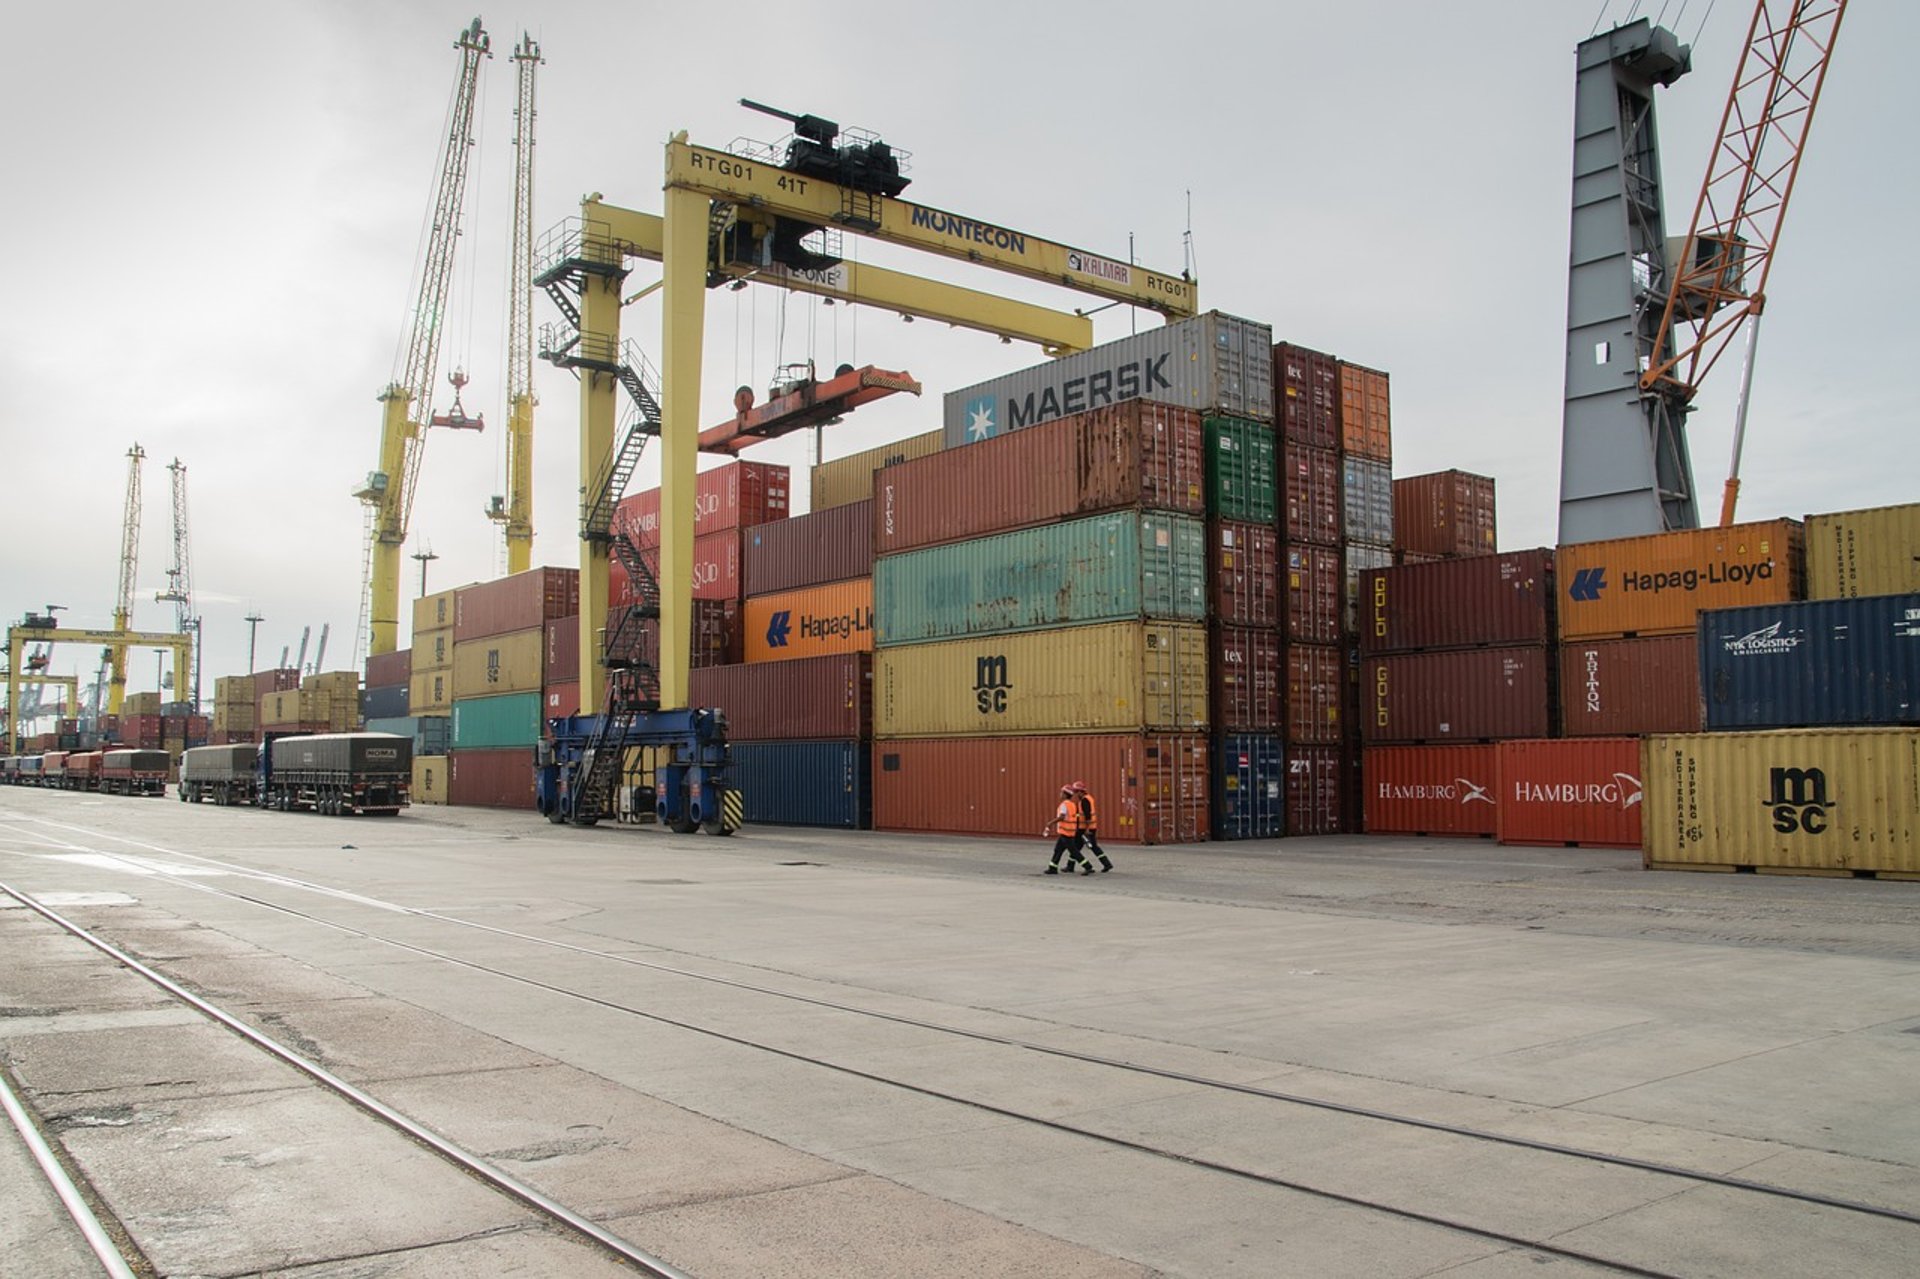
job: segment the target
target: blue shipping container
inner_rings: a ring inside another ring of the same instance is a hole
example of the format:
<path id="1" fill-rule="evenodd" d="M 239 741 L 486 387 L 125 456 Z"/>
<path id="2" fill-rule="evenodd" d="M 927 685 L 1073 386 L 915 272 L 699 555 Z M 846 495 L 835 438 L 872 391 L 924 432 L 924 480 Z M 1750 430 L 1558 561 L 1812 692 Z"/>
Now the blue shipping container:
<path id="1" fill-rule="evenodd" d="M 1701 682 L 1708 730 L 1920 724 L 1920 592 L 1897 595 L 1789 603 L 1702 612 L 1697 628 Z"/>
<path id="2" fill-rule="evenodd" d="M 409 685 L 397 685 L 368 688 L 361 693 L 361 711 L 363 720 L 389 719 L 406 717 L 409 709 Z"/>
<path id="3" fill-rule="evenodd" d="M 446 755 L 451 744 L 451 720 L 446 716 L 423 717 L 401 716 L 366 720 L 366 731 L 387 732 L 414 739 L 414 755 Z"/>
<path id="4" fill-rule="evenodd" d="M 1277 838 L 1285 834 L 1284 803 L 1286 780 L 1282 739 L 1274 734 L 1223 735 L 1214 751 L 1214 808 L 1213 837 L 1218 840 Z"/>
<path id="5" fill-rule="evenodd" d="M 745 824 L 794 825 L 871 829 L 870 743 L 852 740 L 804 741 L 739 742 L 731 744 L 731 782 L 742 794 Z"/>

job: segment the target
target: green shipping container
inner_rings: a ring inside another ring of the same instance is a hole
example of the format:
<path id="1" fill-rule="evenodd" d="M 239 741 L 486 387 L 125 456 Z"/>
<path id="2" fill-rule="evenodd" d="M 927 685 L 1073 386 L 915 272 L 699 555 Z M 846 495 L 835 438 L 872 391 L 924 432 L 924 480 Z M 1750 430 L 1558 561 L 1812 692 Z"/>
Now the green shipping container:
<path id="1" fill-rule="evenodd" d="M 885 646 L 1121 620 L 1204 621 L 1206 605 L 1206 551 L 1204 522 L 1191 516 L 1134 511 L 1081 519 L 883 557 L 875 563 L 874 606 L 876 644 Z"/>
<path id="2" fill-rule="evenodd" d="M 1207 463 L 1207 512 L 1212 517 L 1264 524 L 1274 523 L 1277 511 L 1276 482 L 1277 465 L 1275 433 L 1270 425 L 1232 417 L 1212 417 L 1205 419 Z"/>
<path id="3" fill-rule="evenodd" d="M 452 705 L 452 746 L 454 750 L 531 746 L 539 741 L 541 734 L 542 693 L 531 692 L 455 700 Z"/>

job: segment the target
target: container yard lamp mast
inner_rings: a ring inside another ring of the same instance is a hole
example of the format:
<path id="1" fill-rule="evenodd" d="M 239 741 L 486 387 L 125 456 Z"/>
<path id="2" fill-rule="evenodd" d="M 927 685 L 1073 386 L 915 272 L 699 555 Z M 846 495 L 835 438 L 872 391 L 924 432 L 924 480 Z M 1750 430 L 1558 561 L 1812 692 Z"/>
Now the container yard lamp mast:
<path id="1" fill-rule="evenodd" d="M 440 558 L 428 547 L 414 553 L 411 558 L 420 564 L 420 583 L 419 596 L 424 598 L 427 593 L 427 567 L 430 562 Z"/>
<path id="2" fill-rule="evenodd" d="M 249 674 L 254 673 L 257 668 L 256 663 L 256 642 L 258 625 L 264 621 L 264 617 L 256 612 L 250 612 L 244 619 L 249 626 Z"/>

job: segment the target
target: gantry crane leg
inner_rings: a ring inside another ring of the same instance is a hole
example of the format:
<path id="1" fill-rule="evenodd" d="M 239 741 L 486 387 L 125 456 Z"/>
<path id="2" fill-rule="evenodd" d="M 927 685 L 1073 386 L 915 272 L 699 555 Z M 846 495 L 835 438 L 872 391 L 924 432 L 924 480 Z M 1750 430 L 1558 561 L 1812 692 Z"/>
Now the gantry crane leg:
<path id="1" fill-rule="evenodd" d="M 665 191 L 663 273 L 661 559 L 660 705 L 675 708 L 688 706 L 692 601 L 692 550 L 704 327 L 705 279 L 710 202 L 706 195 L 671 187 Z"/>
<path id="2" fill-rule="evenodd" d="M 583 536 L 580 545 L 580 706 L 595 709 L 604 705 L 603 632 L 607 624 L 610 568 L 609 546 L 605 541 Z M 580 456 L 582 508 L 592 503 L 600 469 L 613 454 L 620 384 L 616 375 L 584 366 L 580 371 Z M 620 346 L 621 285 L 625 276 L 618 248 L 607 242 L 588 239 L 581 246 L 582 254 L 611 255 L 608 272 L 586 272 L 582 275 L 579 329 L 583 348 L 618 353 Z"/>

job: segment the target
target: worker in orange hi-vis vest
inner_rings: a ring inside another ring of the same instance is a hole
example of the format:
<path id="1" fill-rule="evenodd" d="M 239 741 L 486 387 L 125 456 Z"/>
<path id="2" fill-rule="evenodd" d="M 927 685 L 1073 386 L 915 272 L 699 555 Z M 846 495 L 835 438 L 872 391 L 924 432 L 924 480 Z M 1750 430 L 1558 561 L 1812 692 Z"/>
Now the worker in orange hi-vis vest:
<path id="1" fill-rule="evenodd" d="M 1112 870 L 1112 864 L 1097 840 L 1098 818 L 1096 804 L 1084 781 L 1075 781 L 1072 786 L 1073 796 L 1079 808 L 1079 832 L 1086 845 L 1100 862 L 1100 870 L 1104 873 Z M 1087 870 L 1091 872 L 1091 862 Z"/>
<path id="2" fill-rule="evenodd" d="M 1053 834 L 1056 838 L 1051 860 L 1043 874 L 1059 874 L 1062 854 L 1067 856 L 1067 873 L 1071 874 L 1077 863 L 1085 874 L 1093 873 L 1092 865 L 1085 858 L 1081 850 L 1080 821 L 1080 808 L 1071 786 L 1063 785 L 1060 789 L 1060 798 L 1055 817 L 1043 830 L 1043 835 Z"/>

